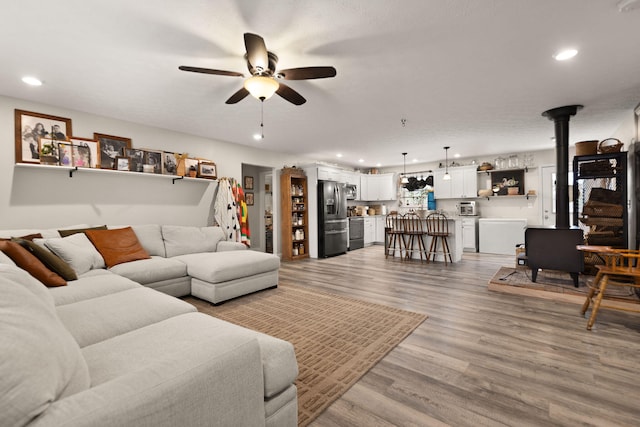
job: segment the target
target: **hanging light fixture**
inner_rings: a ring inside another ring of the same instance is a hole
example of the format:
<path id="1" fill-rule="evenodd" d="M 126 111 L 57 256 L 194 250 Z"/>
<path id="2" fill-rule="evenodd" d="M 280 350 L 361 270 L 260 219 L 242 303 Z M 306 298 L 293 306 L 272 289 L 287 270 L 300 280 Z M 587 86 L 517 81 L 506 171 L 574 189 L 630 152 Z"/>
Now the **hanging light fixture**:
<path id="1" fill-rule="evenodd" d="M 403 162 L 404 166 L 403 167 L 403 175 L 401 179 L 401 183 L 403 184 L 407 184 L 409 181 L 406 175 L 406 155 L 409 153 L 405 152 L 404 152 L 402 153 L 403 157 Z"/>
<path id="2" fill-rule="evenodd" d="M 450 174 L 448 172 L 448 149 L 450 148 L 449 146 L 446 146 L 444 147 L 445 151 L 445 173 L 443 177 L 443 180 L 450 180 L 451 178 Z"/>
<path id="3" fill-rule="evenodd" d="M 255 75 L 247 79 L 244 83 L 244 88 L 254 97 L 259 100 L 263 101 L 269 99 L 277 91 L 279 87 L 279 83 L 273 78 L 259 75 Z"/>

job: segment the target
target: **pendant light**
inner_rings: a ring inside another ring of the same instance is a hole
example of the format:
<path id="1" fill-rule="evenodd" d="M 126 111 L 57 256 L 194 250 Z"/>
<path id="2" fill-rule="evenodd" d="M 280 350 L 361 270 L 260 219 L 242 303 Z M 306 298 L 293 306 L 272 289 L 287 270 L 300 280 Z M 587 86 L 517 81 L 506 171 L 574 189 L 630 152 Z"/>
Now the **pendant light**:
<path id="1" fill-rule="evenodd" d="M 451 178 L 451 177 L 448 172 L 448 150 L 450 147 L 448 146 L 446 146 L 444 147 L 445 151 L 445 173 L 443 177 L 443 180 L 450 180 Z"/>
<path id="2" fill-rule="evenodd" d="M 406 156 L 408 153 L 406 152 L 404 152 L 402 153 L 403 157 L 403 165 L 404 163 L 403 170 L 403 175 L 401 179 L 401 184 L 408 184 L 409 181 L 406 175 Z"/>

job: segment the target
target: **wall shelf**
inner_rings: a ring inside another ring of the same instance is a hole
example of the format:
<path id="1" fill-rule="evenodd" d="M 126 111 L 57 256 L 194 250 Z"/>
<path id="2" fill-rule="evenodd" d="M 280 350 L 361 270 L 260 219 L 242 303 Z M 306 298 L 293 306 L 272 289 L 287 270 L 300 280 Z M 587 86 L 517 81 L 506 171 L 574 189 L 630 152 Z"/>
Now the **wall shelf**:
<path id="1" fill-rule="evenodd" d="M 526 199 L 535 198 L 538 196 L 536 195 L 526 194 L 524 195 L 508 195 L 494 196 L 490 196 L 484 197 L 488 200 L 497 199 Z"/>
<path id="2" fill-rule="evenodd" d="M 217 182 L 216 180 L 201 178 L 194 178 L 182 176 L 155 174 L 127 171 L 122 171 L 106 169 L 72 167 L 66 166 L 46 165 L 22 163 L 16 163 L 14 167 L 27 169 L 54 170 L 68 173 L 70 178 L 73 178 L 75 174 L 79 173 L 100 174 L 123 175 L 156 179 L 171 180 L 173 185 L 177 181 L 208 183 Z"/>

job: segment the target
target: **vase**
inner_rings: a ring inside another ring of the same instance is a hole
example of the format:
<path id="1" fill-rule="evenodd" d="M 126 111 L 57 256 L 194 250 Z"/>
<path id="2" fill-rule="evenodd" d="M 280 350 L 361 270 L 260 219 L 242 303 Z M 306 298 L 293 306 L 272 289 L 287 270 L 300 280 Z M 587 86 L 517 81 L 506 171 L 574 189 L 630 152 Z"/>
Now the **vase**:
<path id="1" fill-rule="evenodd" d="M 184 176 L 186 175 L 185 160 L 186 159 L 178 159 L 176 171 L 176 174 L 179 176 Z"/>

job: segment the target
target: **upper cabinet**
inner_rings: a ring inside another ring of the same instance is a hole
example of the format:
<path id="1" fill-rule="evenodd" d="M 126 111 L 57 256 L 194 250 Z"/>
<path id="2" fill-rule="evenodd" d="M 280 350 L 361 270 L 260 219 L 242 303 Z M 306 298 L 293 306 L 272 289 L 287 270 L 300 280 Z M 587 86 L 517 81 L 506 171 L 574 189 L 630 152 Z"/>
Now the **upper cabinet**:
<path id="1" fill-rule="evenodd" d="M 452 167 L 448 169 L 451 179 L 444 181 L 445 169 L 436 170 L 434 173 L 434 193 L 435 199 L 468 198 L 473 198 L 477 197 L 477 188 L 478 184 L 477 169 L 475 164 L 470 166 L 466 166 Z"/>
<path id="2" fill-rule="evenodd" d="M 360 199 L 364 201 L 376 201 L 397 200 L 395 173 L 386 173 L 384 174 L 364 174 L 360 175 Z"/>
<path id="3" fill-rule="evenodd" d="M 318 180 L 327 180 L 339 182 L 344 182 L 341 180 L 343 172 L 339 170 L 327 167 L 318 167 Z"/>

